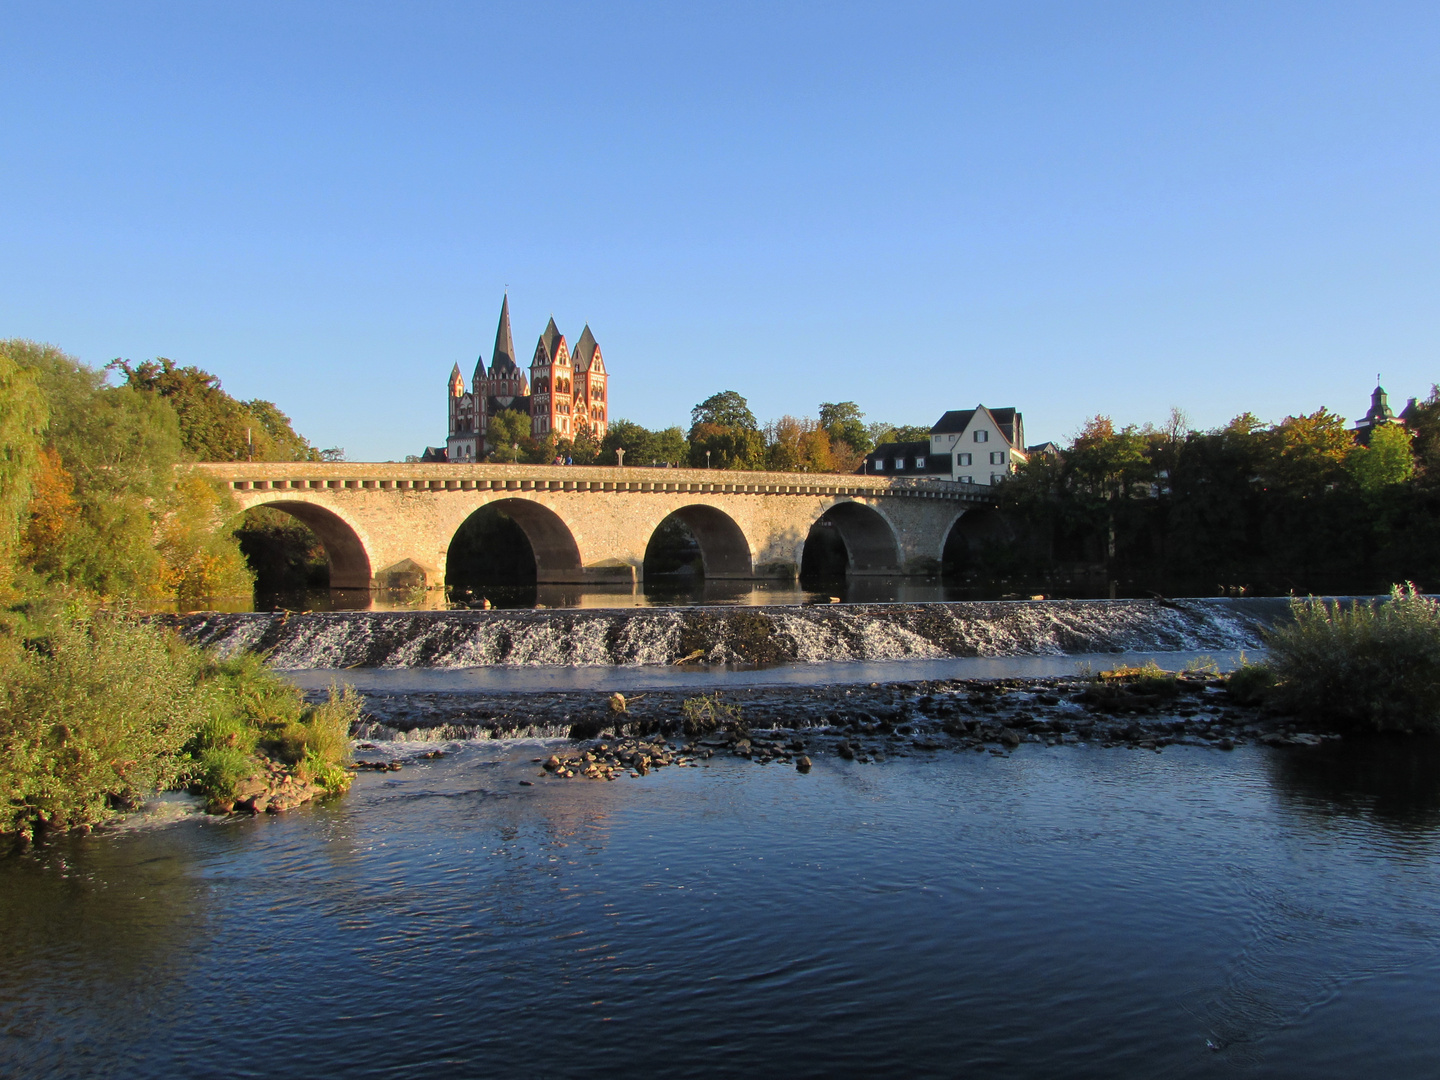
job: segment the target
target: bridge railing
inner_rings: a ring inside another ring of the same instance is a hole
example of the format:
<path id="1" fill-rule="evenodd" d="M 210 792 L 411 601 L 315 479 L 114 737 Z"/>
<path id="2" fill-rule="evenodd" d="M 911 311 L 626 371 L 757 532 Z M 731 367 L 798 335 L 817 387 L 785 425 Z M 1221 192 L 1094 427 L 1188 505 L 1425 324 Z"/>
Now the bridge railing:
<path id="1" fill-rule="evenodd" d="M 335 463 L 235 462 L 199 464 L 187 467 L 226 483 L 234 490 L 340 491 L 347 490 L 403 491 L 462 491 L 485 490 L 589 492 L 672 492 L 822 496 L 930 498 L 972 502 L 994 502 L 995 487 L 919 477 L 888 477 L 854 474 L 788 473 L 666 468 L 497 464 Z"/>

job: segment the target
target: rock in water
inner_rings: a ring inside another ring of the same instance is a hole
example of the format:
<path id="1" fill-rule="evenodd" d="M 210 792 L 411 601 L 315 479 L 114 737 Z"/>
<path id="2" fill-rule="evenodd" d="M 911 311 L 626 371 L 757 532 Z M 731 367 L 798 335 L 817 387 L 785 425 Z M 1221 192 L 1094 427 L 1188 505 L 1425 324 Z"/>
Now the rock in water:
<path id="1" fill-rule="evenodd" d="M 803 773 L 808 773 L 812 767 L 812 763 L 808 756 L 802 755 L 796 759 L 795 765 L 798 772 Z"/>
<path id="2" fill-rule="evenodd" d="M 615 692 L 610 695 L 609 702 L 609 707 L 612 712 L 618 714 L 623 714 L 627 712 L 627 701 L 623 694 Z"/>

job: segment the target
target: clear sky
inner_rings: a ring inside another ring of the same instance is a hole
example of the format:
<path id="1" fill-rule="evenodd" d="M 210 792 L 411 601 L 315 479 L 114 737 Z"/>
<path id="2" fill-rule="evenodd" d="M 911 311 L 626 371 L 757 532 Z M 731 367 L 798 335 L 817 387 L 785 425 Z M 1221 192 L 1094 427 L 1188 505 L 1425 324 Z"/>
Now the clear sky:
<path id="1" fill-rule="evenodd" d="M 612 414 L 653 426 L 688 423 L 690 406 L 722 388 L 744 393 L 758 416 L 814 415 L 821 400 L 857 400 L 870 419 L 930 424 L 946 409 L 984 404 L 1022 408 L 1031 442 L 1068 436 L 1096 412 L 1122 423 L 1162 419 L 1174 404 L 1205 428 L 1248 408 L 1269 421 L 1325 405 L 1354 419 L 1380 371 L 1396 406 L 1440 377 L 1440 3 L 1177 3 L 720 4 L 76 3 L 0 3 L 0 334 L 51 341 L 91 363 L 165 356 L 215 372 L 235 396 L 273 399 L 317 445 L 345 447 L 352 459 L 397 459 L 445 439 L 445 378 L 490 349 L 502 292 L 509 285 L 517 349 L 527 359 L 550 314 L 573 342 L 588 320 L 612 371 Z"/>

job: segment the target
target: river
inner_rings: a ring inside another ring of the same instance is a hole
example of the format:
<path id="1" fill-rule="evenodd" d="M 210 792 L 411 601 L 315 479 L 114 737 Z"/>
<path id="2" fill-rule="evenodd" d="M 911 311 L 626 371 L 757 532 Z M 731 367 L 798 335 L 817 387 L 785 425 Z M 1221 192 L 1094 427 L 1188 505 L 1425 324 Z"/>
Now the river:
<path id="1" fill-rule="evenodd" d="M 929 754 L 866 765 L 821 757 L 810 774 L 728 758 L 611 783 L 534 782 L 545 744 L 501 741 L 468 745 L 394 773 L 360 775 L 349 797 L 275 818 L 181 820 L 63 841 L 0 868 L 5 980 L 0 990 L 0 1059 L 8 1076 L 514 1075 L 849 1075 L 1407 1077 L 1433 1076 L 1439 1055 L 1440 761 L 1429 744 L 1214 751 L 1175 746 L 1162 753 L 1023 745 L 1013 756 Z"/>
<path id="2" fill-rule="evenodd" d="M 278 816 L 209 818 L 174 796 L 112 833 L 68 837 L 0 862 L 0 1074 L 30 1077 L 547 1075 L 875 1075 L 1034 1077 L 1431 1077 L 1440 1058 L 1440 748 L 1432 741 L 1351 741 L 1281 748 L 1169 745 L 1158 751 L 1025 742 L 1006 754 L 914 749 L 866 763 L 816 753 L 811 772 L 727 756 L 608 782 L 541 778 L 556 741 L 486 739 L 444 744 L 445 757 L 427 758 L 436 742 L 383 744 L 370 753 L 407 760 L 401 771 L 360 773 L 349 796 Z M 526 691 L 540 675 L 589 670 L 584 686 L 635 685 L 667 668 L 603 665 L 458 667 L 447 661 L 429 669 L 375 668 L 349 672 L 370 693 Z M 912 665 L 1070 663 L 1073 653 L 826 662 L 753 669 L 747 678 L 773 685 L 868 679 L 877 670 L 912 678 Z M 1188 627 L 1246 636 L 1255 625 L 1230 613 L 1186 616 Z M 301 681 L 323 679 L 336 648 L 333 625 Z M 1125 642 L 1138 633 L 1134 607 L 1118 606 Z M 718 667 L 683 675 L 700 687 L 726 676 Z M 249 625 L 239 617 L 204 632 L 233 636 Z M 499 669 L 521 683 L 486 682 Z"/>

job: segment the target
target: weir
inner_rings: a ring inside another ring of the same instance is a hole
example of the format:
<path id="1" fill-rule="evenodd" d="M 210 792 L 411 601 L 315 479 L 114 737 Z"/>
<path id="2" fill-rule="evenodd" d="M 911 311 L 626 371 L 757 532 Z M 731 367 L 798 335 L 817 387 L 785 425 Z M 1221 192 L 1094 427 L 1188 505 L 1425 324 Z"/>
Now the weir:
<path id="1" fill-rule="evenodd" d="M 673 665 L 686 659 L 713 665 L 761 665 L 938 659 L 953 657 L 1041 656 L 1254 649 L 1262 647 L 1261 631 L 1288 614 L 1285 598 L 1216 598 L 1179 601 L 1046 601 L 624 609 L 203 614 L 174 619 L 186 639 L 226 654 L 246 649 L 266 652 L 270 664 L 280 669 L 538 667 Z"/>
<path id="2" fill-rule="evenodd" d="M 811 541 L 833 549 L 846 576 L 935 574 L 952 531 L 970 512 L 994 510 L 995 488 L 927 478 L 681 469 L 544 466 L 238 462 L 189 466 L 225 484 L 242 509 L 268 507 L 291 514 L 315 530 L 330 560 L 332 589 L 363 589 L 445 585 L 452 543 L 467 519 L 486 506 L 500 509 L 523 530 L 534 554 L 535 580 L 541 583 L 635 582 L 643 578 L 647 547 L 666 519 L 678 518 L 698 542 L 703 573 L 708 579 L 796 579 Z"/>

